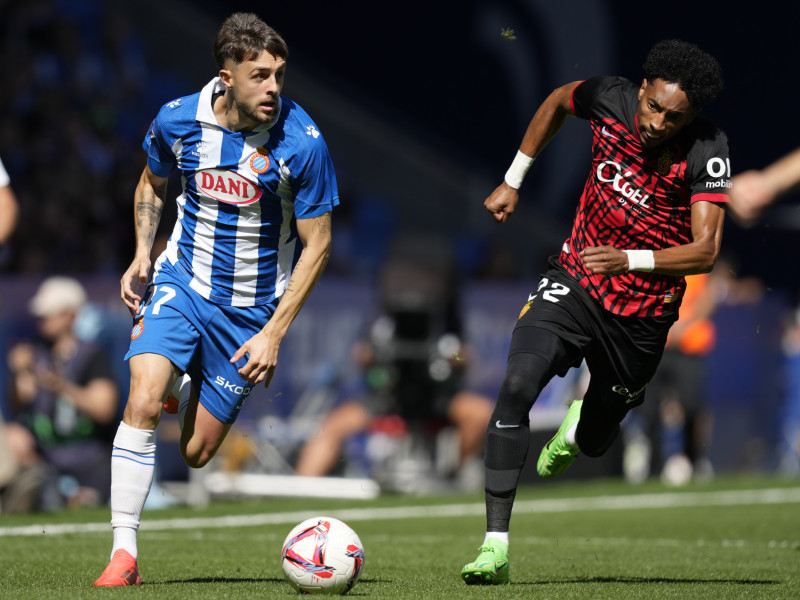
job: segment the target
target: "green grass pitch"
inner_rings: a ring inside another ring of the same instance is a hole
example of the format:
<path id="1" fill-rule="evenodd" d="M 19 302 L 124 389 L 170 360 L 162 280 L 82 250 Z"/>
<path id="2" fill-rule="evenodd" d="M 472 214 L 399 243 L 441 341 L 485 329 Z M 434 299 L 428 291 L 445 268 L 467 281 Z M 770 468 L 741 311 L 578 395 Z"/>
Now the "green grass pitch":
<path id="1" fill-rule="evenodd" d="M 307 517 L 323 514 L 343 519 L 356 530 L 365 546 L 365 567 L 360 581 L 348 596 L 363 598 L 451 599 L 456 598 L 615 599 L 800 599 L 800 480 L 763 477 L 735 477 L 673 490 L 654 481 L 635 488 L 620 481 L 558 482 L 520 488 L 512 521 L 510 556 L 512 584 L 500 587 L 468 587 L 460 580 L 460 566 L 473 559 L 483 538 L 484 524 L 482 494 L 448 495 L 420 498 L 392 495 L 369 501 L 281 499 L 216 502 L 203 509 L 183 507 L 146 511 L 140 537 L 140 568 L 143 584 L 135 589 L 94 589 L 90 585 L 106 565 L 111 544 L 108 508 L 19 516 L 0 516 L 0 598 L 21 599 L 137 597 L 142 599 L 277 598 L 298 596 L 284 580 L 279 560 L 282 541 L 294 524 Z"/>

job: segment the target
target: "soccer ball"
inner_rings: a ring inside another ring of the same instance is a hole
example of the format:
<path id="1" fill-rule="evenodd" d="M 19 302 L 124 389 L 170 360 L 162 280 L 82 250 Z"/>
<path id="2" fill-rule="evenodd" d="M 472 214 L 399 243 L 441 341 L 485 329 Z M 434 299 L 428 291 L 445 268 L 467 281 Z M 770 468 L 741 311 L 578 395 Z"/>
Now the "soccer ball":
<path id="1" fill-rule="evenodd" d="M 360 575 L 364 562 L 364 551 L 361 541 L 353 529 L 340 520 L 323 515 L 305 520 L 293 528 L 284 541 L 281 557 L 281 562 L 284 573 L 290 584 L 302 594 L 344 594 L 354 587 Z"/>

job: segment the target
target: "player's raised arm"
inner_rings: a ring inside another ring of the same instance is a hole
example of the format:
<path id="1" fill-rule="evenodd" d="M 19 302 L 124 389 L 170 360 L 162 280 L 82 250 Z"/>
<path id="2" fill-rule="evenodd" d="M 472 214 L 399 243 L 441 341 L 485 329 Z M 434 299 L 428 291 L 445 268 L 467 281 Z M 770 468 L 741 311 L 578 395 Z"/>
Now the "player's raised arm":
<path id="1" fill-rule="evenodd" d="M 141 297 L 135 289 L 145 285 L 147 281 L 151 264 L 150 255 L 163 208 L 166 195 L 168 179 L 157 176 L 146 166 L 141 176 L 135 192 L 134 201 L 136 241 L 135 257 L 121 279 L 121 298 L 131 312 L 135 314 L 138 310 Z"/>
<path id="2" fill-rule="evenodd" d="M 535 158 L 559 131 L 568 116 L 573 114 L 571 103 L 573 91 L 582 81 L 574 81 L 558 88 L 551 93 L 540 106 L 528 126 L 519 149 L 522 153 L 530 157 Z"/>
<path id="3" fill-rule="evenodd" d="M 310 295 L 325 268 L 330 254 L 331 238 L 331 212 L 316 217 L 297 220 L 298 235 L 303 244 L 303 249 L 292 273 L 288 286 L 271 318 L 261 331 L 242 345 L 230 360 L 234 363 L 248 354 L 248 361 L 238 372 L 253 385 L 262 381 L 268 386 L 277 363 L 279 346 L 289 327 Z"/>
<path id="4" fill-rule="evenodd" d="M 511 216 L 519 200 L 519 189 L 525 176 L 534 160 L 561 128 L 568 116 L 572 114 L 572 92 L 582 82 L 574 81 L 553 91 L 541 104 L 528 125 L 517 153 L 502 182 L 484 202 L 483 206 L 489 211 L 498 223 L 505 223 Z"/>

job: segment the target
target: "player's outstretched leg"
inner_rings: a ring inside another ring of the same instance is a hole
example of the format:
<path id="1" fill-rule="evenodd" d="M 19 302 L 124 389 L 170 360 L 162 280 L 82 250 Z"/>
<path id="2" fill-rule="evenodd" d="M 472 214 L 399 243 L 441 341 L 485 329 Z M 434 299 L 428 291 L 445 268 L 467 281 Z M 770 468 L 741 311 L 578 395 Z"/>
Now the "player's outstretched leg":
<path id="1" fill-rule="evenodd" d="M 537 473 L 544 478 L 553 478 L 564 472 L 572 463 L 580 451 L 577 445 L 568 443 L 566 437 L 568 432 L 576 426 L 579 420 L 583 400 L 573 400 L 570 405 L 566 416 L 556 434 L 542 449 L 537 464 Z"/>
<path id="2" fill-rule="evenodd" d="M 488 538 L 479 549 L 479 554 L 475 561 L 463 566 L 461 573 L 462 577 L 467 585 L 491 585 L 508 584 L 510 580 L 510 574 L 508 554 L 508 543 L 495 538 Z"/>
<path id="3" fill-rule="evenodd" d="M 137 560 L 124 549 L 118 549 L 114 554 L 109 564 L 98 579 L 92 585 L 96 587 L 113 587 L 133 585 L 138 585 L 142 582 L 139 574 Z"/>

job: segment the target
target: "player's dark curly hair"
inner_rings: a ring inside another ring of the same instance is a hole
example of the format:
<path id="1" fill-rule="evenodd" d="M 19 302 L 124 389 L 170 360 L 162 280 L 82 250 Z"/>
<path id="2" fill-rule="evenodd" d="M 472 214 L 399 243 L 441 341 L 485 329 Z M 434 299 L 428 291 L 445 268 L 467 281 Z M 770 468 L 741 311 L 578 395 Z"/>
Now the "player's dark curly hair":
<path id="1" fill-rule="evenodd" d="M 213 54 L 218 67 L 223 70 L 226 60 L 231 60 L 238 64 L 250 60 L 254 60 L 265 50 L 277 58 L 288 59 L 289 51 L 287 45 L 281 36 L 254 14 L 240 12 L 230 15 L 222 25 L 213 44 Z"/>
<path id="2" fill-rule="evenodd" d="M 693 108 L 700 109 L 714 100 L 724 85 L 721 69 L 717 60 L 692 43 L 679 40 L 665 40 L 656 44 L 650 51 L 645 61 L 644 68 L 645 76 L 648 81 L 659 79 L 672 83 L 677 83 L 686 94 Z"/>

